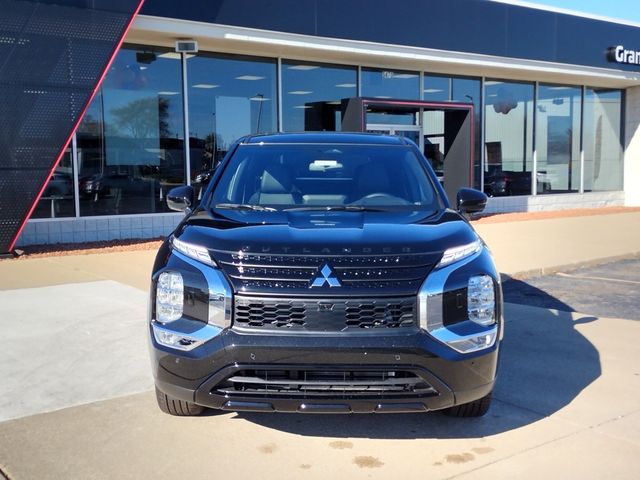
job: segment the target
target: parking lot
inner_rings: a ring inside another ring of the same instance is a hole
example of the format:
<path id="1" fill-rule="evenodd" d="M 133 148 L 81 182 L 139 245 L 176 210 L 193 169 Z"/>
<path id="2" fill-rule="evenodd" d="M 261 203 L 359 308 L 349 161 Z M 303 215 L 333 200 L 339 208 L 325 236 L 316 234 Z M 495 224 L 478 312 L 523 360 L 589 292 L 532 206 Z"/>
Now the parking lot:
<path id="1" fill-rule="evenodd" d="M 530 278 L 525 281 L 513 280 L 504 284 L 505 298 L 507 302 L 566 311 L 588 312 L 592 315 L 640 320 L 640 262 L 635 258 L 597 266 L 581 268 L 560 272 L 554 275 Z"/>
<path id="2" fill-rule="evenodd" d="M 146 308 L 145 275 L 126 275 L 119 282 L 94 274 L 108 264 L 118 274 L 114 258 L 96 255 L 74 260 L 40 259 L 0 263 L 3 275 L 14 268 L 58 271 L 65 282 L 15 289 L 0 284 L 0 318 L 4 332 L 0 339 L 4 360 L 0 365 L 0 466 L 10 479 L 83 478 L 345 478 L 637 478 L 640 474 L 640 283 L 640 259 L 631 259 L 505 283 L 506 333 L 494 403 L 487 416 L 479 419 L 453 419 L 436 413 L 403 415 L 326 415 L 209 413 L 198 418 L 176 418 L 161 414 L 155 403 L 146 349 L 145 326 L 141 320 Z M 154 252 L 138 252 L 123 259 L 128 268 L 144 269 Z M 63 262 L 72 264 L 64 272 Z"/>

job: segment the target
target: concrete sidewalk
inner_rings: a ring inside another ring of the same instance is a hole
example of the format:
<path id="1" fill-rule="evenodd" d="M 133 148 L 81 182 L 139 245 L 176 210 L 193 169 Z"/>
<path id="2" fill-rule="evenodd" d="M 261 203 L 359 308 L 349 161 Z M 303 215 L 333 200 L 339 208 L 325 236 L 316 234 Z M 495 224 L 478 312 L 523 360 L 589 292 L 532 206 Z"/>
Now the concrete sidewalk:
<path id="1" fill-rule="evenodd" d="M 498 223 L 478 224 L 474 225 L 478 232 L 491 248 L 500 272 L 515 277 L 538 275 L 577 265 L 640 255 L 640 212 L 636 212 L 521 221 Z"/>
<path id="2" fill-rule="evenodd" d="M 148 291 L 151 271 L 156 252 L 152 250 L 136 250 L 123 252 L 85 255 L 81 253 L 69 255 L 0 260 L 0 290 L 6 290 L 49 286 L 88 282 L 106 281 L 110 280 L 119 282 L 144 291 Z"/>

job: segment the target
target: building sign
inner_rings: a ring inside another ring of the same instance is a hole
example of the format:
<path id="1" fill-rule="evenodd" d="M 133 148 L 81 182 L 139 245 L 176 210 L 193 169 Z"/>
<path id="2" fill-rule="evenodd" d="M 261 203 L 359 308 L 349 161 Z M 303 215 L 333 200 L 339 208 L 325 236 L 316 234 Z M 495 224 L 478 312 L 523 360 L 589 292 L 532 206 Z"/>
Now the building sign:
<path id="1" fill-rule="evenodd" d="M 607 59 L 611 62 L 632 65 L 640 65 L 640 51 L 628 49 L 621 45 L 619 45 L 612 47 L 608 48 L 607 53 Z"/>

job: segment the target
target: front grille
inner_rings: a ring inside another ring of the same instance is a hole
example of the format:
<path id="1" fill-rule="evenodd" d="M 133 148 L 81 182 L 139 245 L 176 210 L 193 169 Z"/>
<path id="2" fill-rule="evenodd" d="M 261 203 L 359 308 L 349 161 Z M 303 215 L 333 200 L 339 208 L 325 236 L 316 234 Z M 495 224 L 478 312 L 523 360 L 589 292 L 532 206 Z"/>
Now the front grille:
<path id="1" fill-rule="evenodd" d="M 347 327 L 362 328 L 388 328 L 409 327 L 414 326 L 415 322 L 414 320 L 415 300 L 411 299 L 403 302 L 393 301 L 372 301 L 346 302 L 345 314 Z"/>
<path id="2" fill-rule="evenodd" d="M 235 321 L 238 326 L 261 328 L 269 326 L 275 328 L 285 328 L 304 327 L 306 324 L 306 305 L 302 302 L 279 300 L 270 302 L 266 302 L 255 299 L 250 299 L 236 298 L 235 309 Z"/>
<path id="3" fill-rule="evenodd" d="M 251 329 L 305 331 L 320 332 L 362 331 L 368 329 L 387 329 L 410 328 L 416 326 L 416 297 L 383 299 L 289 299 L 236 296 L 234 304 L 234 326 Z"/>
<path id="4" fill-rule="evenodd" d="M 335 295 L 335 289 L 326 284 L 319 288 L 311 286 L 323 265 L 328 265 L 340 283 L 340 290 L 351 295 L 372 295 L 385 290 L 393 290 L 395 294 L 402 295 L 416 294 L 419 287 L 439 258 L 439 253 L 430 253 L 347 255 L 327 255 L 263 254 L 244 252 L 230 252 L 219 250 L 211 250 L 212 255 L 231 280 L 236 291 L 248 293 L 282 295 L 285 291 L 300 292 L 312 292 L 319 296 L 328 296 Z"/>
<path id="5" fill-rule="evenodd" d="M 275 370 L 240 370 L 212 389 L 212 393 L 229 397 L 238 396 L 271 396 L 315 398 L 364 398 L 398 396 L 425 396 L 437 394 L 436 390 L 421 377 L 410 371 L 378 370 Z"/>

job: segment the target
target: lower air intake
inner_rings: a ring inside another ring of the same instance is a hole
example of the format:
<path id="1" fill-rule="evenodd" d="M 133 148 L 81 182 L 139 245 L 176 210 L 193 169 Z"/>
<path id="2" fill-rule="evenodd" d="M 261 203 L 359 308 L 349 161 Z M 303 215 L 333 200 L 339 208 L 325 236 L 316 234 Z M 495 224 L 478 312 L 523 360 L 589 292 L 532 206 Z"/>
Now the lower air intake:
<path id="1" fill-rule="evenodd" d="M 213 389 L 211 393 L 228 396 L 272 396 L 314 398 L 362 398 L 400 396 L 425 396 L 438 394 L 434 388 L 413 372 L 388 370 L 240 370 Z"/>

